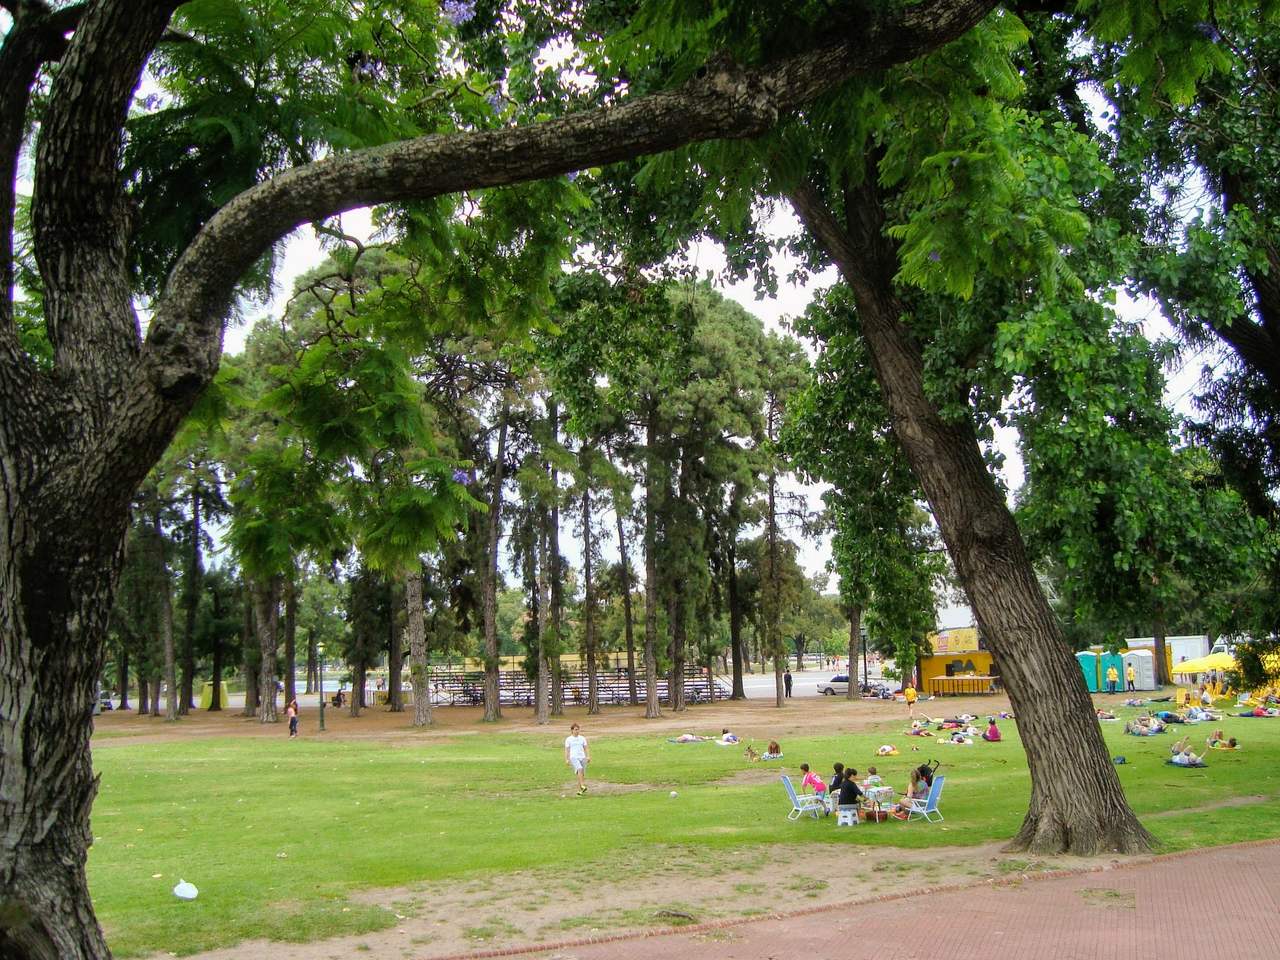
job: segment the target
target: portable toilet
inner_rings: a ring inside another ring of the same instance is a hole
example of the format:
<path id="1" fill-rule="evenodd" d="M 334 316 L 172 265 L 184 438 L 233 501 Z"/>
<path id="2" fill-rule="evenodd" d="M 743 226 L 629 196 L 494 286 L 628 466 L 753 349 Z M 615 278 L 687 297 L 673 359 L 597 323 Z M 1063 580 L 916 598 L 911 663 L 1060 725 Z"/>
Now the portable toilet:
<path id="1" fill-rule="evenodd" d="M 1124 662 L 1121 656 L 1115 653 L 1103 653 L 1099 655 L 1098 670 L 1100 681 L 1100 689 L 1104 691 L 1107 689 L 1106 682 L 1108 668 L 1114 668 L 1118 677 L 1116 691 L 1123 691 L 1126 685 L 1125 680 Z"/>
<path id="2" fill-rule="evenodd" d="M 1095 693 L 1100 691 L 1098 664 L 1099 656 L 1091 651 L 1082 651 L 1076 654 L 1088 690 Z"/>
<path id="3" fill-rule="evenodd" d="M 1154 663 L 1154 656 L 1152 650 L 1129 650 L 1123 654 L 1122 659 L 1126 669 L 1130 665 L 1134 666 L 1135 678 L 1135 686 L 1137 690 L 1156 690 Z M 1122 676 L 1126 675 L 1123 670 Z"/>

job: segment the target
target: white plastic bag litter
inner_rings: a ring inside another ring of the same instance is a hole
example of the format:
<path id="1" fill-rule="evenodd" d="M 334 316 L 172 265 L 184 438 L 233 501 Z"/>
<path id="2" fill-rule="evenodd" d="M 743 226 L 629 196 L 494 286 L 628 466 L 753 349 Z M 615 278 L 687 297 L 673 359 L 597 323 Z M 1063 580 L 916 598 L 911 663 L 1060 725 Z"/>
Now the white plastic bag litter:
<path id="1" fill-rule="evenodd" d="M 185 900 L 192 900 L 196 899 L 198 892 L 197 888 L 192 884 L 180 879 L 173 889 L 174 895 Z"/>

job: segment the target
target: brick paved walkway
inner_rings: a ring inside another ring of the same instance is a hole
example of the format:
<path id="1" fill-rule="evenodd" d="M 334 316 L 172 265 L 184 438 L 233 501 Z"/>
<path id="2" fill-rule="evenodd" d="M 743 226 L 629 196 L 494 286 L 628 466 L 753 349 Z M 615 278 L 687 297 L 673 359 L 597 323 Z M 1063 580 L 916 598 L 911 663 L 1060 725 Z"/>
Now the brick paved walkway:
<path id="1" fill-rule="evenodd" d="M 1236 960 L 1275 960 L 1280 939 L 1280 842 L 1272 841 L 1208 849 L 1100 871 L 1001 884 L 977 883 L 971 888 L 812 911 L 799 915 L 679 933 L 549 949 L 537 956 L 559 960 L 625 960 L 695 957 L 699 960 L 790 960 L 797 957 L 827 957 L 842 960 L 1196 960 L 1221 957 Z"/>

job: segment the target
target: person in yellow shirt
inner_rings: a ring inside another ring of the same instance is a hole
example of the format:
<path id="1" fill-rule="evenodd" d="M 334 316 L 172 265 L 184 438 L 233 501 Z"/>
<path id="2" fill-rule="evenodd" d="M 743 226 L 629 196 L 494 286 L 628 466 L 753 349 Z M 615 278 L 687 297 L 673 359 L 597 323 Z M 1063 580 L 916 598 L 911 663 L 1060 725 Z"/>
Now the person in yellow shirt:
<path id="1" fill-rule="evenodd" d="M 909 683 L 904 687 L 903 694 L 908 706 L 910 717 L 914 718 L 914 708 L 917 698 L 917 690 Z"/>
<path id="2" fill-rule="evenodd" d="M 1117 686 L 1119 678 L 1119 674 L 1114 666 L 1109 666 L 1106 673 L 1106 679 L 1109 693 L 1114 694 L 1117 692 Z"/>
<path id="3" fill-rule="evenodd" d="M 1132 663 L 1127 664 L 1125 673 L 1126 675 L 1127 691 L 1135 691 L 1136 689 L 1135 683 L 1136 677 L 1135 669 Z"/>

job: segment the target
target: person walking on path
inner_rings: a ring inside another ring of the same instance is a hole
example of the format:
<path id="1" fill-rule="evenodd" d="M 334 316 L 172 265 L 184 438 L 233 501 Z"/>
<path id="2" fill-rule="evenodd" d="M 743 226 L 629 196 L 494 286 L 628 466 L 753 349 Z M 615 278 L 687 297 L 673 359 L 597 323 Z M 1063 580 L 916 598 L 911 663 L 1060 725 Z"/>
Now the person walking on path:
<path id="1" fill-rule="evenodd" d="M 590 760 L 588 740 L 580 734 L 580 726 L 575 722 L 571 727 L 570 736 L 566 738 L 564 743 L 566 763 L 572 768 L 575 773 L 578 785 L 577 795 L 582 796 L 588 791 L 585 782 L 585 771 Z"/>
<path id="2" fill-rule="evenodd" d="M 903 694 L 909 709 L 909 717 L 914 719 L 914 708 L 917 698 L 917 691 L 908 680 L 908 683 L 903 690 Z"/>
<path id="3" fill-rule="evenodd" d="M 298 734 L 299 710 L 298 702 L 295 697 L 287 706 L 286 710 L 289 726 L 289 738 L 296 738 Z"/>
<path id="4" fill-rule="evenodd" d="M 1117 691 L 1117 686 L 1119 678 L 1119 674 L 1114 665 L 1107 667 L 1106 678 L 1109 693 L 1114 695 Z"/>
<path id="5" fill-rule="evenodd" d="M 793 677 L 788 668 L 784 673 L 783 680 L 784 678 L 785 696 L 789 698 L 792 696 Z"/>
<path id="6" fill-rule="evenodd" d="M 1126 677 L 1127 691 L 1131 692 L 1136 691 L 1135 681 L 1136 679 L 1136 673 L 1132 661 L 1126 665 Z"/>

